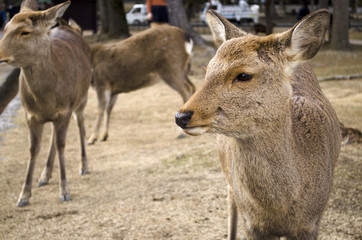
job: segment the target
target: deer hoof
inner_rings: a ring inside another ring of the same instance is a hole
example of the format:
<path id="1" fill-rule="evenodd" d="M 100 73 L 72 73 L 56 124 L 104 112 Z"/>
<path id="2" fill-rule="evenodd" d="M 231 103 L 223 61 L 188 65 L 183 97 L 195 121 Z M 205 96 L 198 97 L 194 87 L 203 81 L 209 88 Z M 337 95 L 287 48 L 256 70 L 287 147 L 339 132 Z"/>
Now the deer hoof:
<path id="1" fill-rule="evenodd" d="M 90 173 L 88 169 L 83 169 L 79 171 L 79 174 L 82 175 L 80 176 L 85 175 Z"/>
<path id="2" fill-rule="evenodd" d="M 87 145 L 93 145 L 97 140 L 97 135 L 93 134 L 92 134 L 89 138 L 87 142 Z"/>
<path id="3" fill-rule="evenodd" d="M 40 178 L 37 184 L 38 187 L 40 187 L 44 186 L 48 184 L 48 181 L 46 180 L 40 180 Z"/>
<path id="4" fill-rule="evenodd" d="M 104 135 L 101 141 L 107 141 L 108 137 L 108 134 L 104 134 Z"/>
<path id="5" fill-rule="evenodd" d="M 23 207 L 29 204 L 29 199 L 19 199 L 16 205 L 18 207 Z"/>
<path id="6" fill-rule="evenodd" d="M 62 195 L 61 194 L 60 199 L 62 202 L 66 201 L 70 201 L 71 199 L 70 194 L 64 194 L 66 195 Z"/>

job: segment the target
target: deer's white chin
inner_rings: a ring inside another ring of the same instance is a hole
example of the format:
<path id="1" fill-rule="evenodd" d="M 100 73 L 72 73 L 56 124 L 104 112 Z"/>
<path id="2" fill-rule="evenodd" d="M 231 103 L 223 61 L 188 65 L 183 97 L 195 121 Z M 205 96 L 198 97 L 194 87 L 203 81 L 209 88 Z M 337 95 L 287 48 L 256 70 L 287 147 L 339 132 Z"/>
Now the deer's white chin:
<path id="1" fill-rule="evenodd" d="M 6 58 L 2 58 L 0 59 L 0 63 L 10 64 L 13 63 L 14 59 L 13 57 L 10 57 Z"/>
<path id="2" fill-rule="evenodd" d="M 195 136 L 200 135 L 206 133 L 209 129 L 209 127 L 205 126 L 202 126 L 198 127 L 191 127 L 183 129 L 185 133 L 189 134 L 190 135 Z"/>

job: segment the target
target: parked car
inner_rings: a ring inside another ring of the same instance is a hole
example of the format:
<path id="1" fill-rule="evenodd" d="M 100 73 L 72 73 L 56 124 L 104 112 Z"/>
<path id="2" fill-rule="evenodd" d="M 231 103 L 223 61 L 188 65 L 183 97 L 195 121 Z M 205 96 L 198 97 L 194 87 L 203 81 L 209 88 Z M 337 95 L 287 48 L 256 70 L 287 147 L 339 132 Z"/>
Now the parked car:
<path id="1" fill-rule="evenodd" d="M 126 15 L 126 19 L 128 24 L 132 24 L 135 25 L 147 23 L 147 6 L 144 4 L 135 4 L 132 8 Z"/>
<path id="2" fill-rule="evenodd" d="M 245 0 L 240 0 L 238 5 L 224 5 L 217 0 L 210 0 L 212 1 L 206 3 L 200 16 L 200 20 L 203 22 L 206 22 L 206 13 L 208 9 L 212 9 L 223 16 L 224 17 L 229 20 L 234 20 L 238 22 L 251 22 L 258 23 L 259 11 L 259 7 L 258 5 L 254 5 L 250 6 L 249 5 Z"/>

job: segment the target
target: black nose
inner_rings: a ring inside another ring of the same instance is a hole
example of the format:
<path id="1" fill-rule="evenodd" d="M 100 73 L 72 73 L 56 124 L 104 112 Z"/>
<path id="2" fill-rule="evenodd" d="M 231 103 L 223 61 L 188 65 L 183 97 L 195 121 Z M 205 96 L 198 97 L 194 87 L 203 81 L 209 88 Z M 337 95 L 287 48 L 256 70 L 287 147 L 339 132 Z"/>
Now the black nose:
<path id="1" fill-rule="evenodd" d="M 182 113 L 177 112 L 175 115 L 176 124 L 182 128 L 186 128 L 190 121 L 193 114 L 193 113 L 194 112 L 191 111 Z"/>

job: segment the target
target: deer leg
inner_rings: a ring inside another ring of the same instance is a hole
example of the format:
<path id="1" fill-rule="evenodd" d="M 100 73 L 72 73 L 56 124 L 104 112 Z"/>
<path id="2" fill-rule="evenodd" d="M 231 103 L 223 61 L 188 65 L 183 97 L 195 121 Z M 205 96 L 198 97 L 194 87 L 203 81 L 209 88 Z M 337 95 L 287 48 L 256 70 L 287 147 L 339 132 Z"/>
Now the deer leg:
<path id="1" fill-rule="evenodd" d="M 56 156 L 55 139 L 54 128 L 52 124 L 52 130 L 50 144 L 49 151 L 45 168 L 44 168 L 40 177 L 38 181 L 38 187 L 40 187 L 48 184 L 49 181 L 51 177 L 52 173 L 53 166 L 54 162 L 55 154 Z"/>
<path id="2" fill-rule="evenodd" d="M 107 104 L 106 92 L 103 88 L 101 89 L 95 89 L 97 90 L 98 106 L 97 115 L 93 132 L 88 140 L 88 145 L 90 145 L 94 144 L 97 139 L 99 132 L 100 126 L 102 122 L 104 114 L 105 109 Z"/>
<path id="3" fill-rule="evenodd" d="M 297 232 L 299 233 L 295 236 L 289 236 L 285 239 L 288 240 L 316 240 L 318 237 L 318 226 L 320 224 L 317 224 L 317 226 L 312 230 L 308 230 Z"/>
<path id="4" fill-rule="evenodd" d="M 251 227 L 247 229 L 246 230 L 246 238 L 242 238 L 244 239 L 263 240 L 281 240 L 281 237 L 280 237 L 276 235 L 267 234 L 262 231 L 258 228 L 255 228 Z"/>
<path id="5" fill-rule="evenodd" d="M 80 171 L 80 175 L 84 175 L 89 173 L 88 165 L 88 161 L 86 153 L 85 140 L 85 133 L 84 116 L 83 112 L 87 102 L 87 98 L 85 98 L 85 99 L 75 112 L 75 119 L 76 119 L 79 131 L 79 137 L 81 148 L 81 158 Z"/>
<path id="6" fill-rule="evenodd" d="M 228 240 L 236 240 L 237 238 L 237 228 L 238 216 L 236 204 L 234 198 L 233 193 L 230 186 L 228 186 Z"/>
<path id="7" fill-rule="evenodd" d="M 189 79 L 186 73 L 186 71 L 177 69 L 168 69 L 166 70 L 162 70 L 158 72 L 160 76 L 169 86 L 175 90 L 182 96 L 184 103 L 190 98 L 195 91 L 195 87 Z"/>
<path id="8" fill-rule="evenodd" d="M 111 94 L 109 102 L 107 108 L 105 120 L 104 129 L 104 133 L 102 139 L 102 141 L 106 141 L 109 135 L 108 133 L 109 131 L 109 127 L 111 112 L 116 102 L 118 95 L 116 94 Z"/>
<path id="9" fill-rule="evenodd" d="M 40 150 L 41 139 L 43 130 L 43 125 L 36 120 L 36 119 L 32 117 L 28 117 L 26 113 L 27 122 L 29 130 L 30 136 L 30 157 L 27 168 L 26 179 L 23 185 L 22 190 L 19 196 L 17 204 L 18 207 L 22 207 L 28 205 L 31 194 L 33 174 L 36 158 Z"/>
<path id="10" fill-rule="evenodd" d="M 60 200 L 63 201 L 69 201 L 70 199 L 70 194 L 68 184 L 66 179 L 65 162 L 65 158 L 64 154 L 65 144 L 67 129 L 68 127 L 71 114 L 67 114 L 67 115 L 59 118 L 58 121 L 54 122 L 56 145 L 56 149 L 57 147 L 59 161 L 60 179 Z"/>

